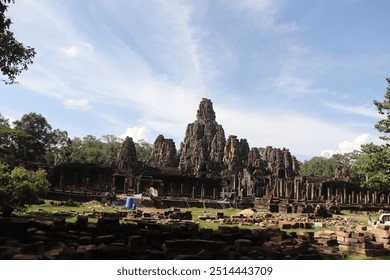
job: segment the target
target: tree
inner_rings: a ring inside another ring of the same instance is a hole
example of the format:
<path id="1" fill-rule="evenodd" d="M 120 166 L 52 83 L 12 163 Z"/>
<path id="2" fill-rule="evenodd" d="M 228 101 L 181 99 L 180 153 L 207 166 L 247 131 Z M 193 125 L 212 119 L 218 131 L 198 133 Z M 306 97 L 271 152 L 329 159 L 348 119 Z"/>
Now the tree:
<path id="1" fill-rule="evenodd" d="M 139 161 L 143 161 L 145 162 L 149 160 L 153 149 L 153 145 L 149 143 L 142 139 L 139 139 L 135 144 L 136 151 L 137 157 Z"/>
<path id="2" fill-rule="evenodd" d="M 0 127 L 4 127 L 9 128 L 10 126 L 9 121 L 10 120 L 2 116 L 1 112 L 0 114 Z"/>
<path id="3" fill-rule="evenodd" d="M 102 138 L 104 142 L 102 153 L 103 153 L 104 163 L 103 161 L 104 166 L 110 167 L 114 167 L 116 163 L 116 161 L 117 155 L 121 145 L 122 140 L 120 138 L 113 135 L 103 135 Z"/>
<path id="4" fill-rule="evenodd" d="M 337 159 L 332 157 L 328 159 L 329 158 L 321 157 L 313 157 L 313 158 L 309 160 L 304 162 L 300 168 L 300 172 L 299 170 L 300 175 L 305 176 L 314 176 L 329 177 L 333 177 L 335 173 L 336 168 L 339 166 Z"/>
<path id="5" fill-rule="evenodd" d="M 2 80 L 7 84 L 12 84 L 16 83 L 16 77 L 23 71 L 28 69 L 28 65 L 33 63 L 33 59 L 36 54 L 35 49 L 29 46 L 25 46 L 21 43 L 16 40 L 14 36 L 14 33 L 10 31 L 10 27 L 12 23 L 10 19 L 5 16 L 9 3 L 14 3 L 14 0 L 0 0 L 0 69 L 2 74 L 6 76 L 6 80 Z"/>
<path id="6" fill-rule="evenodd" d="M 0 164 L 0 213 L 4 216 L 8 216 L 15 210 L 23 210 L 28 205 L 38 203 L 46 194 L 50 185 L 46 177 L 46 173 L 44 170 L 30 171 L 22 167 L 16 167 L 10 172 L 8 165 Z"/>
<path id="7" fill-rule="evenodd" d="M 14 129 L 22 131 L 32 136 L 32 140 L 28 142 L 21 142 L 17 143 L 19 149 L 23 149 L 25 153 L 21 154 L 23 162 L 28 163 L 43 163 L 46 152 L 50 151 L 51 143 L 52 131 L 52 127 L 42 115 L 34 113 L 24 114 L 21 119 L 14 122 Z"/>
<path id="8" fill-rule="evenodd" d="M 14 127 L 10 128 L 8 121 L 0 115 L 0 159 L 12 166 L 20 165 L 29 166 L 47 164 L 55 165 L 58 160 L 60 148 L 65 145 L 68 139 L 68 135 L 66 131 L 62 131 L 58 129 L 52 130 L 52 127 L 42 115 L 34 113 L 24 114 L 21 119 L 14 122 Z"/>
<path id="9" fill-rule="evenodd" d="M 384 119 L 380 120 L 375 126 L 378 131 L 384 134 L 379 137 L 386 142 L 380 145 L 376 145 L 372 143 L 362 145 L 362 154 L 357 163 L 358 167 L 365 175 L 366 180 L 362 185 L 363 187 L 381 190 L 389 188 L 390 184 L 390 146 L 389 142 L 390 138 L 389 134 L 390 132 L 390 78 L 386 78 L 388 85 L 384 98 L 382 102 L 374 100 L 374 104 L 377 108 L 380 115 L 384 116 Z"/>

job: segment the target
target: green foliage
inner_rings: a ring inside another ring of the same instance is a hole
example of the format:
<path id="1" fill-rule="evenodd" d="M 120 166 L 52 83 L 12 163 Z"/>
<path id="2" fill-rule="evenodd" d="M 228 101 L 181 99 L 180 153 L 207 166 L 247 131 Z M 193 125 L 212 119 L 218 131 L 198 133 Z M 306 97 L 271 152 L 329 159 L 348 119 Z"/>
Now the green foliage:
<path id="1" fill-rule="evenodd" d="M 33 63 L 33 59 L 36 54 L 35 50 L 29 46 L 25 46 L 21 43 L 16 40 L 14 36 L 14 33 L 9 30 L 12 23 L 10 19 L 5 16 L 8 6 L 6 5 L 12 2 L 8 0 L 1 0 L 0 3 L 0 69 L 1 73 L 6 76 L 6 80 L 2 80 L 7 84 L 11 84 L 16 83 L 16 77 L 23 71 L 28 69 L 28 65 Z"/>
<path id="2" fill-rule="evenodd" d="M 146 142 L 145 140 L 141 139 L 139 141 L 135 143 L 135 145 L 137 157 L 139 161 L 143 161 L 145 162 L 149 160 L 153 149 L 153 145 Z"/>
<path id="3" fill-rule="evenodd" d="M 348 170 L 349 175 L 351 180 L 358 181 L 361 173 L 356 165 L 356 161 L 360 156 L 360 152 L 354 151 L 350 153 L 340 154 L 333 154 L 330 158 L 320 157 L 315 157 L 309 160 L 304 162 L 300 167 L 300 175 L 305 176 L 313 176 L 334 177 L 337 168 L 341 167 Z"/>
<path id="4" fill-rule="evenodd" d="M 0 164 L 0 211 L 3 215 L 15 209 L 23 209 L 27 206 L 38 202 L 47 192 L 50 185 L 46 177 L 46 173 L 44 170 L 32 171 L 26 169 L 22 167 L 16 167 L 10 172 L 8 165 Z"/>
<path id="5" fill-rule="evenodd" d="M 390 144 L 386 143 L 381 145 L 377 145 L 370 143 L 371 144 L 362 145 L 362 153 L 357 161 L 357 165 L 360 171 L 365 174 L 365 180 L 362 184 L 363 187 L 380 190 L 388 189 L 390 185 Z M 390 132 L 390 78 L 386 78 L 388 84 L 383 103 L 374 99 L 374 104 L 377 108 L 379 114 L 384 116 L 384 119 L 380 120 L 375 126 L 378 131 L 384 134 L 379 138 L 387 142 L 390 140 L 389 134 Z"/>
<path id="6" fill-rule="evenodd" d="M 386 134 L 390 133 L 390 78 L 387 78 L 388 85 L 384 98 L 385 98 L 383 102 L 378 101 L 374 99 L 374 104 L 377 108 L 379 113 L 380 114 L 384 116 L 384 119 L 380 120 L 375 126 L 376 129 L 380 132 L 385 133 L 385 135 L 380 136 L 381 139 L 386 141 L 390 140 L 390 137 Z"/>
<path id="7" fill-rule="evenodd" d="M 300 167 L 300 175 L 305 176 L 313 176 L 332 177 L 334 176 L 336 168 L 340 165 L 339 164 L 336 158 L 332 157 L 328 159 L 329 158 L 321 157 L 313 157 L 313 158 L 309 160 L 304 162 Z"/>
<path id="8" fill-rule="evenodd" d="M 13 166 L 19 165 L 24 163 L 24 159 L 26 158 L 27 150 L 33 140 L 31 135 L 23 131 L 4 126 L 0 126 L 0 160 Z"/>
<path id="9" fill-rule="evenodd" d="M 362 184 L 362 186 L 367 188 L 379 190 L 385 189 L 390 186 L 390 147 L 388 144 L 380 145 L 371 144 L 362 145 L 362 153 L 356 163 L 358 167 L 365 175 L 365 180 Z"/>
<path id="10" fill-rule="evenodd" d="M 110 167 L 114 167 L 116 161 L 116 157 L 121 145 L 121 139 L 113 135 L 106 135 L 102 136 L 102 140 L 92 135 L 86 135 L 83 139 L 76 137 L 71 140 L 69 139 L 65 145 L 60 148 L 59 154 L 59 158 L 58 163 L 90 163 L 97 164 L 101 166 Z"/>
<path id="11" fill-rule="evenodd" d="M 2 148 L 0 150 L 4 155 L 6 162 L 14 166 L 21 165 L 27 166 L 52 164 L 51 163 L 56 160 L 55 154 L 67 139 L 67 132 L 58 130 L 59 129 L 52 130 L 52 127 L 42 115 L 34 113 L 30 113 L 22 116 L 22 118 L 14 122 L 14 127 L 0 126 L 0 144 Z M 54 153 L 54 155 L 49 155 L 49 153 Z"/>

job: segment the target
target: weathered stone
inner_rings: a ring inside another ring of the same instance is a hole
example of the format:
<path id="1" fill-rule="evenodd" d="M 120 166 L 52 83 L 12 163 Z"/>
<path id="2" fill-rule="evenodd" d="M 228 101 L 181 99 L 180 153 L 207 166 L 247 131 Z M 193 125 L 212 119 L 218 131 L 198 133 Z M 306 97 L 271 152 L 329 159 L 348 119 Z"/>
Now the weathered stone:
<path id="1" fill-rule="evenodd" d="M 203 177 L 213 173 L 217 175 L 222 168 L 222 161 L 224 153 L 225 141 L 225 135 L 222 126 L 217 123 L 211 100 L 203 98 L 199 106 L 197 113 L 197 118 L 195 122 L 188 125 L 186 130 L 185 137 L 181 145 L 179 152 L 180 165 L 179 166 L 182 173 L 188 174 L 192 174 L 199 177 Z"/>
<path id="2" fill-rule="evenodd" d="M 224 151 L 224 156 L 223 160 L 227 167 L 228 172 L 232 174 L 238 174 L 240 171 L 242 167 L 240 148 L 240 142 L 237 138 L 237 136 L 231 135 L 230 135 L 226 142 L 226 145 Z"/>
<path id="3" fill-rule="evenodd" d="M 253 242 L 251 240 L 245 239 L 238 239 L 234 241 L 234 244 L 237 252 L 242 253 L 247 253 L 253 250 Z"/>
<path id="4" fill-rule="evenodd" d="M 132 253 L 140 253 L 145 251 L 146 249 L 146 247 L 144 243 L 143 237 L 139 235 L 134 235 L 129 237 L 128 242 L 126 247 L 128 251 L 129 251 Z"/>
<path id="5" fill-rule="evenodd" d="M 267 146 L 264 152 L 264 158 L 268 164 L 268 169 L 271 174 L 278 178 L 292 178 L 298 174 L 299 170 L 299 166 L 298 162 L 295 157 L 292 157 L 288 149 L 283 148 L 283 149 L 274 148 L 271 146 Z"/>
<path id="6" fill-rule="evenodd" d="M 174 141 L 171 139 L 165 139 L 163 135 L 159 135 L 156 139 L 154 143 L 153 148 L 150 159 L 149 160 L 149 164 L 156 167 L 177 167 L 178 165 L 178 160 L 176 148 Z"/>
<path id="7" fill-rule="evenodd" d="M 115 236 L 111 234 L 112 235 L 97 236 L 93 239 L 98 243 L 106 243 L 104 244 L 110 243 L 114 241 L 115 241 Z"/>
<path id="8" fill-rule="evenodd" d="M 12 260 L 39 260 L 40 258 L 40 256 L 39 255 L 29 254 L 17 254 L 12 257 Z"/>
<path id="9" fill-rule="evenodd" d="M 132 167 L 136 166 L 138 161 L 134 142 L 132 138 L 127 136 L 122 144 L 120 149 L 118 153 L 116 163 L 119 170 L 127 170 Z"/>

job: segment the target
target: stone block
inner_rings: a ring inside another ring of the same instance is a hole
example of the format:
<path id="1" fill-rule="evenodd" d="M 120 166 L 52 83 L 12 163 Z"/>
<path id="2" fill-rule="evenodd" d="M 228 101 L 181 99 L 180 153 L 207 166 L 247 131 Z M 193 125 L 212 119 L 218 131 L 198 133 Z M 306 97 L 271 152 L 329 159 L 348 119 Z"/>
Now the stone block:
<path id="1" fill-rule="evenodd" d="M 138 253 L 143 252 L 146 250 L 146 246 L 144 243 L 142 236 L 136 235 L 134 235 L 129 237 L 128 242 L 126 247 L 128 251 L 129 251 L 132 253 Z"/>
<path id="2" fill-rule="evenodd" d="M 290 222 L 285 221 L 281 221 L 278 223 L 278 227 L 281 229 L 290 229 L 292 225 L 291 224 Z"/>
<path id="3" fill-rule="evenodd" d="M 390 225 L 381 224 L 377 224 L 376 228 L 379 229 L 388 231 L 390 229 Z"/>
<path id="4" fill-rule="evenodd" d="M 371 231 L 376 238 L 378 237 L 380 238 L 389 239 L 390 237 L 390 231 L 383 230 L 378 228 L 374 228 L 376 229 L 372 229 Z"/>
<path id="5" fill-rule="evenodd" d="M 351 237 L 352 232 L 348 231 L 336 231 L 336 235 L 341 237 L 346 238 Z"/>
<path id="6" fill-rule="evenodd" d="M 358 238 L 363 236 L 364 238 L 364 233 L 360 232 L 352 232 L 351 235 L 352 238 L 358 239 Z"/>
<path id="7" fill-rule="evenodd" d="M 353 243 L 357 243 L 360 241 L 356 238 L 346 238 L 345 241 L 348 242 Z"/>
<path id="8" fill-rule="evenodd" d="M 356 230 L 360 232 L 367 231 L 367 226 L 363 226 L 359 225 L 357 227 L 356 225 Z"/>
<path id="9" fill-rule="evenodd" d="M 12 257 L 12 260 L 39 260 L 40 258 L 40 256 L 39 255 L 31 254 L 17 254 Z"/>
<path id="10" fill-rule="evenodd" d="M 364 242 L 362 243 L 354 243 L 353 246 L 357 248 L 366 249 L 373 249 L 374 247 L 372 243 L 370 242 Z"/>
<path id="11" fill-rule="evenodd" d="M 385 244 L 390 244 L 390 239 L 387 238 L 375 237 L 375 241 L 378 242 Z"/>
<path id="12" fill-rule="evenodd" d="M 245 239 L 238 239 L 234 241 L 235 248 L 237 252 L 242 253 L 247 253 L 253 250 L 253 242 L 251 240 Z"/>
<path id="13" fill-rule="evenodd" d="M 349 251 L 350 247 L 351 246 L 347 245 L 339 244 L 339 250 L 342 251 Z"/>
<path id="14" fill-rule="evenodd" d="M 110 243 L 115 241 L 115 236 L 113 235 L 104 235 L 102 236 L 97 236 L 93 239 L 99 244 L 99 243 L 103 243 L 105 244 Z"/>
<path id="15" fill-rule="evenodd" d="M 372 248 L 375 249 L 384 249 L 384 244 L 380 242 L 371 241 L 370 243 L 372 244 Z"/>

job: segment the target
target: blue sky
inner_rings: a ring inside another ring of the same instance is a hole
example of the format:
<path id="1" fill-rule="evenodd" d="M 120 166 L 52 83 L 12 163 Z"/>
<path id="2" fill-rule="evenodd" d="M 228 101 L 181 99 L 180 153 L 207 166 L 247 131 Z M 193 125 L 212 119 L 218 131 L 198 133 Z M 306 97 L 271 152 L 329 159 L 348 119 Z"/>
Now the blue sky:
<path id="1" fill-rule="evenodd" d="M 226 134 L 248 139 L 250 146 L 263 147 L 268 145 L 287 148 L 301 160 L 335 152 L 348 152 L 358 148 L 360 144 L 376 140 L 378 135 L 373 126 L 380 118 L 372 102 L 374 99 L 383 100 L 387 85 L 385 78 L 390 76 L 390 37 L 385 33 L 390 23 L 390 2 L 386 0 L 367 1 L 363 0 L 299 0 L 185 1 L 69 0 L 65 1 L 43 0 L 38 1 L 18 0 L 9 9 L 8 14 L 14 22 L 11 28 L 19 40 L 36 48 L 37 54 L 34 64 L 20 76 L 18 85 L 0 85 L 0 113 L 14 121 L 30 111 L 42 114 L 53 127 L 68 131 L 71 137 L 81 137 L 91 134 L 99 137 L 105 134 L 130 135 L 136 140 L 143 138 L 152 144 L 159 133 L 174 140 L 178 149 L 183 138 L 187 124 L 194 121 L 199 103 L 204 96 L 213 101 L 218 123 L 223 126 Z"/>

